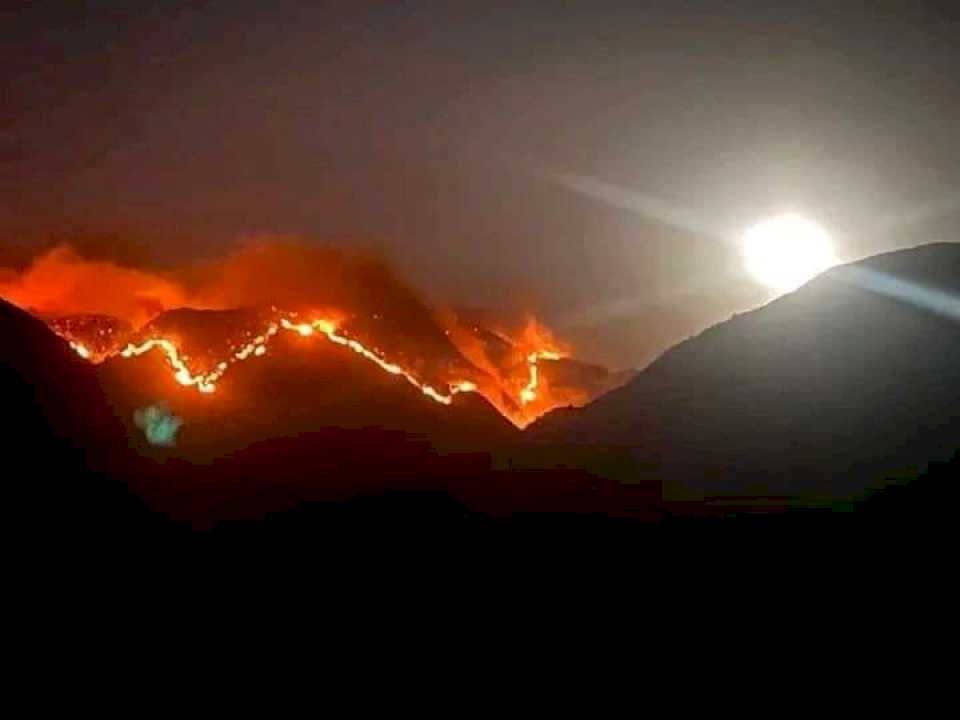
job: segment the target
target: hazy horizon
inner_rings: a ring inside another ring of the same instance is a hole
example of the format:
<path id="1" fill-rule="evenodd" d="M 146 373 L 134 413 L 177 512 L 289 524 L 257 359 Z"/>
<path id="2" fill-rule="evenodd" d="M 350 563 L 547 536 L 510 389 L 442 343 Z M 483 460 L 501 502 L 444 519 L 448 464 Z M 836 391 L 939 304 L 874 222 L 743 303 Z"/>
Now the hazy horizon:
<path id="1" fill-rule="evenodd" d="M 533 311 L 577 348 L 578 356 L 620 367 L 644 365 L 672 343 L 775 296 L 746 273 L 737 240 L 749 226 L 777 212 L 800 212 L 830 231 L 841 261 L 926 242 L 955 240 L 960 212 L 960 149 L 953 137 L 960 118 L 960 27 L 952 3 L 922 2 L 894 13 L 849 3 L 709 3 L 683 2 L 526 2 L 488 8 L 476 3 L 175 2 L 13 3 L 0 12 L 0 224 L 1 264 L 59 241 L 120 262 L 164 267 L 225 255 L 240 238 L 267 233 L 377 251 L 419 290 L 446 303 L 487 307 L 496 312 Z"/>

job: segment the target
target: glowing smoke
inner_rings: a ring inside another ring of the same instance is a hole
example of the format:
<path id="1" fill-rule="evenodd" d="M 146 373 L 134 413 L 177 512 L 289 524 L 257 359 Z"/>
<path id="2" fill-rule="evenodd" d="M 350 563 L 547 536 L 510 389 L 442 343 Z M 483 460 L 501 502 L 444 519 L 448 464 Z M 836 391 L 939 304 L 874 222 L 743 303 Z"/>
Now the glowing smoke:
<path id="1" fill-rule="evenodd" d="M 136 329 L 167 310 L 183 307 L 198 309 L 226 309 L 273 305 L 291 310 L 339 309 L 353 315 L 369 317 L 389 311 L 392 326 L 400 332 L 416 334 L 432 323 L 430 306 L 417 291 L 399 279 L 384 262 L 365 253 L 307 244 L 297 238 L 281 236 L 262 236 L 248 239 L 222 258 L 161 271 L 84 258 L 68 246 L 59 246 L 35 258 L 23 272 L 0 268 L 0 297 L 41 316 L 106 315 L 126 321 Z M 430 347 L 434 355 L 442 348 Z"/>
<path id="2" fill-rule="evenodd" d="M 21 307 L 35 313 L 51 315 L 98 314 L 121 318 L 138 327 L 166 309 L 183 305 L 187 300 L 186 293 L 179 284 L 156 273 L 122 266 L 106 261 L 94 261 L 83 258 L 69 247 L 59 246 L 38 257 L 21 273 L 5 272 L 6 281 L 0 280 L 0 296 Z"/>

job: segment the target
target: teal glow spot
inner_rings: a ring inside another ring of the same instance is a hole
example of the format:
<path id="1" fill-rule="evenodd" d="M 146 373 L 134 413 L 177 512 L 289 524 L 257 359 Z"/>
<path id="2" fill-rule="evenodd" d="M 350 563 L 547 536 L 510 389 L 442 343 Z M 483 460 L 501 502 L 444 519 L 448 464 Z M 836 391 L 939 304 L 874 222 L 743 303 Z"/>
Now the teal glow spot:
<path id="1" fill-rule="evenodd" d="M 147 441 L 153 445 L 161 447 L 173 447 L 176 443 L 176 435 L 183 422 L 182 418 L 172 414 L 167 406 L 159 404 L 136 410 L 134 414 L 134 421 L 137 426 L 144 431 Z"/>

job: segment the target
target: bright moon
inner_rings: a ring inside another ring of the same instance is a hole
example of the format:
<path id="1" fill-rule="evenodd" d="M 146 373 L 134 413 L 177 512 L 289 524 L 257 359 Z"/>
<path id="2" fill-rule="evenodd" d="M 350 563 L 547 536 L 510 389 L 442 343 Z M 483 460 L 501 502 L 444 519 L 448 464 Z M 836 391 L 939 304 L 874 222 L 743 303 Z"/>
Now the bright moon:
<path id="1" fill-rule="evenodd" d="M 778 216 L 762 221 L 747 231 L 743 239 L 743 250 L 747 269 L 759 282 L 783 292 L 794 290 L 836 263 L 830 236 L 821 226 L 798 215 L 789 214 Z"/>

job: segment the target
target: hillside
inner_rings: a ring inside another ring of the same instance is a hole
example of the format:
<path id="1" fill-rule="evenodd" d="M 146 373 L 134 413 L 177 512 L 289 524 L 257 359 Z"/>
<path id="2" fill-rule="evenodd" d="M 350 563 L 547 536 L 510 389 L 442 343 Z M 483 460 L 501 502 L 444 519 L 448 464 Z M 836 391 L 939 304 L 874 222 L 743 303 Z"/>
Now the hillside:
<path id="1" fill-rule="evenodd" d="M 161 457 L 177 457 L 203 463 L 228 455 L 259 441 L 296 436 L 332 427 L 349 430 L 373 427 L 428 439 L 437 448 L 460 449 L 479 446 L 516 433 L 516 429 L 488 403 L 476 394 L 457 395 L 450 405 L 438 404 L 400 377 L 386 373 L 348 348 L 285 332 L 272 340 L 266 353 L 231 367 L 214 394 L 206 395 L 178 384 L 161 354 L 153 352 L 129 359 L 113 357 L 96 368 L 98 376 L 118 416 L 122 417 L 140 453 Z M 190 357 L 206 360 L 200 347 L 226 345 L 218 340 L 218 334 L 229 334 L 234 319 L 244 317 L 236 311 L 178 311 L 176 318 L 160 317 L 168 329 L 177 318 L 177 336 L 183 338 Z M 151 449 L 132 421 L 136 409 L 162 403 L 184 421 L 175 448 Z M 224 350 L 209 352 L 210 358 L 224 357 Z M 183 328 L 192 326 L 194 339 Z"/>
<path id="2" fill-rule="evenodd" d="M 935 244 L 878 256 L 854 264 L 834 268 L 795 292 L 754 311 L 738 315 L 669 350 L 627 384 L 582 409 L 552 413 L 534 427 L 532 438 L 551 445 L 600 446 L 614 452 L 619 460 L 613 474 L 625 481 L 659 482 L 667 499 L 694 499 L 717 496 L 769 497 L 812 503 L 856 500 L 891 476 L 915 476 L 931 459 L 946 458 L 960 443 L 960 244 Z"/>
<path id="3" fill-rule="evenodd" d="M 179 529 L 130 494 L 126 485 L 117 479 L 123 466 L 130 467 L 132 457 L 125 452 L 126 440 L 121 422 L 114 414 L 99 385 L 93 367 L 81 359 L 43 323 L 4 301 L 0 301 L 0 389 L 4 402 L 4 420 L 2 424 L 3 486 L 8 521 L 17 529 L 17 557 L 63 559 L 93 552 L 104 558 L 148 544 L 162 537 L 165 542 L 180 538 Z"/>

